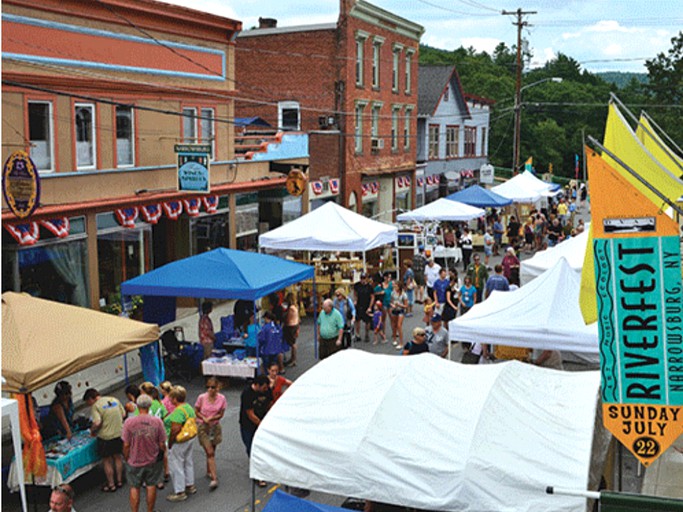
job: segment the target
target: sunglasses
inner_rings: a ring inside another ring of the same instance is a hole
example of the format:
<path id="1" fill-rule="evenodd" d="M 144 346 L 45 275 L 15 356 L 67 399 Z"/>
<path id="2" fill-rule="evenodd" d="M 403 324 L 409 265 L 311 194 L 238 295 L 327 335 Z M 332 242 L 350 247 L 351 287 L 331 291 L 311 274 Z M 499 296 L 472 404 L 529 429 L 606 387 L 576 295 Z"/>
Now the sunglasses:
<path id="1" fill-rule="evenodd" d="M 206 389 L 217 389 L 217 386 L 209 385 L 210 386 L 206 386 Z"/>
<path id="2" fill-rule="evenodd" d="M 417 336 L 422 337 L 426 336 L 426 333 L 419 333 L 414 336 Z"/>
<path id="3" fill-rule="evenodd" d="M 58 492 L 63 494 L 69 498 L 69 499 L 73 500 L 74 496 L 74 494 L 73 490 L 66 488 L 61 485 L 58 485 L 51 490 L 54 492 Z"/>

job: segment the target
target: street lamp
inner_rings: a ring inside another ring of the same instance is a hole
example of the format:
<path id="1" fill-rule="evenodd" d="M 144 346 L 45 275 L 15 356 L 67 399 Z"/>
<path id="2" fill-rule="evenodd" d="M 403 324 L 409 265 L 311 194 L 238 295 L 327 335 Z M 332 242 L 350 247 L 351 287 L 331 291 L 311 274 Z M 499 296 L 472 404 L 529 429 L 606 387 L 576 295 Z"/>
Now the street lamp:
<path id="1" fill-rule="evenodd" d="M 549 77 L 518 88 L 516 92 L 514 109 L 515 117 L 513 147 L 513 174 L 516 173 L 519 167 L 519 159 L 521 135 L 521 108 L 522 104 L 521 99 L 521 92 L 524 90 L 542 83 L 550 81 L 558 83 L 562 82 L 563 79 L 559 77 Z"/>

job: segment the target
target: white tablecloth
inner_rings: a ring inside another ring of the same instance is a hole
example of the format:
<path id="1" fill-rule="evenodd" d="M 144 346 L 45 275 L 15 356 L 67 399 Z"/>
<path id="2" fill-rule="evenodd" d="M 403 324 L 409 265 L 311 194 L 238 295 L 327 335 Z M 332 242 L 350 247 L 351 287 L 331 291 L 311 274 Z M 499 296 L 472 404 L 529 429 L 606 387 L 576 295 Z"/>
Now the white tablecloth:
<path id="1" fill-rule="evenodd" d="M 256 358 L 246 358 L 243 360 L 238 360 L 228 356 L 220 359 L 210 358 L 202 362 L 202 371 L 204 375 L 246 378 L 255 378 L 258 367 L 258 362 Z"/>

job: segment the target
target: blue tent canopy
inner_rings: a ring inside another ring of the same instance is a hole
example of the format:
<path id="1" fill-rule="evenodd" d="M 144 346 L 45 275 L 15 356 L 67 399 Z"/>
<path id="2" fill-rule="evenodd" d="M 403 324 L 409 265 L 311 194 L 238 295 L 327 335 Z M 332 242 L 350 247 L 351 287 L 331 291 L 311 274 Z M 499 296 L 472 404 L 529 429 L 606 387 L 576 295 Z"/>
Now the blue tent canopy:
<path id="1" fill-rule="evenodd" d="M 253 126 L 268 127 L 272 127 L 269 123 L 260 117 L 253 116 L 251 117 L 238 117 L 234 118 L 234 122 L 235 126 L 240 127 Z"/>
<path id="2" fill-rule="evenodd" d="M 445 198 L 481 208 L 490 207 L 500 207 L 508 205 L 512 203 L 512 200 L 477 185 L 472 186 L 449 195 Z"/>
<path id="3" fill-rule="evenodd" d="M 280 490 L 276 490 L 267 504 L 264 508 L 262 512 L 349 512 L 349 509 L 339 507 L 325 504 L 318 503 L 296 497 L 288 494 Z"/>
<path id="4" fill-rule="evenodd" d="M 255 300 L 293 284 L 313 277 L 314 273 L 313 267 L 269 255 L 221 248 L 170 263 L 121 284 L 121 295 L 144 295 L 174 297 L 187 297 L 221 299 L 236 299 Z"/>

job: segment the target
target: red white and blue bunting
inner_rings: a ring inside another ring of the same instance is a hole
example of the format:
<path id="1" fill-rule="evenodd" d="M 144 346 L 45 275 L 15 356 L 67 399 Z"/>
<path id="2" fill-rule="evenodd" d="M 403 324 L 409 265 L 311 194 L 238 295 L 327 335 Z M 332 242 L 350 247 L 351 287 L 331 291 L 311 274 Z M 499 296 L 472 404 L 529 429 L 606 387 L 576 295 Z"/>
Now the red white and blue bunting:
<path id="1" fill-rule="evenodd" d="M 199 198 L 192 198 L 190 199 L 184 199 L 183 202 L 185 209 L 186 213 L 191 217 L 195 217 L 199 215 L 200 211 L 201 202 Z"/>
<path id="2" fill-rule="evenodd" d="M 474 171 L 472 170 L 464 170 L 460 171 L 461 178 L 473 178 L 474 176 Z"/>
<path id="3" fill-rule="evenodd" d="M 9 224 L 4 224 L 7 230 L 15 239 L 20 244 L 18 245 L 27 246 L 33 245 L 39 240 L 39 227 L 37 222 L 29 222 L 31 223 L 13 225 Z"/>
<path id="4" fill-rule="evenodd" d="M 202 196 L 202 200 L 205 209 L 207 213 L 216 213 L 218 208 L 219 198 L 217 195 L 211 195 L 209 196 Z"/>
<path id="5" fill-rule="evenodd" d="M 135 222 L 138 217 L 139 213 L 139 209 L 136 207 L 129 207 L 115 210 L 115 216 L 120 224 L 122 226 L 128 228 L 135 228 Z"/>
<path id="6" fill-rule="evenodd" d="M 177 220 L 183 211 L 183 205 L 181 201 L 171 201 L 163 203 L 163 207 L 167 217 L 172 220 Z"/>
<path id="7" fill-rule="evenodd" d="M 424 187 L 425 181 L 426 180 L 422 177 L 418 177 L 417 180 L 417 186 L 420 188 Z"/>
<path id="8" fill-rule="evenodd" d="M 163 211 L 161 205 L 162 204 L 156 204 L 146 205 L 141 207 L 141 215 L 144 221 L 151 224 L 157 224 L 162 215 Z"/>
<path id="9" fill-rule="evenodd" d="M 319 181 L 312 181 L 311 183 L 311 187 L 314 193 L 314 194 L 319 195 L 323 192 L 323 183 Z"/>
<path id="10" fill-rule="evenodd" d="M 54 235 L 59 238 L 64 238 L 69 235 L 70 229 L 70 220 L 66 217 L 56 218 L 58 219 L 43 220 L 39 221 L 41 225 L 49 231 Z"/>
<path id="11" fill-rule="evenodd" d="M 339 192 L 339 179 L 330 179 L 329 184 L 330 192 L 333 194 L 338 194 Z"/>
<path id="12" fill-rule="evenodd" d="M 363 197 L 367 196 L 370 192 L 370 184 L 366 183 L 362 184 L 362 195 Z"/>

